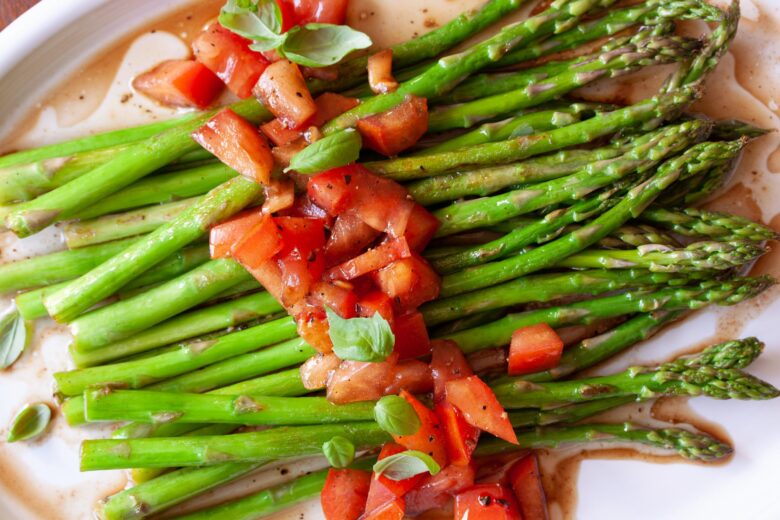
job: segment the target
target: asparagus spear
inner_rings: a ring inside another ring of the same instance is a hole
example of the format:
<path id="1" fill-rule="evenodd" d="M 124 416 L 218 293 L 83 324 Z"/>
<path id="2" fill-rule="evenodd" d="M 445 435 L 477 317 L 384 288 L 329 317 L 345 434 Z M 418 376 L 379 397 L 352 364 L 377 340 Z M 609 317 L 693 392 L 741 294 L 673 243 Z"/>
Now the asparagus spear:
<path id="1" fill-rule="evenodd" d="M 429 113 L 429 132 L 439 132 L 456 128 L 468 128 L 479 122 L 550 101 L 599 79 L 614 77 L 631 72 L 650 65 L 668 63 L 690 57 L 695 46 L 691 41 L 672 36 L 646 37 L 646 31 L 642 31 L 637 37 L 616 39 L 610 42 L 599 52 L 579 58 L 555 75 L 506 92 L 487 96 L 473 101 L 451 106 L 436 107 Z"/>
<path id="2" fill-rule="evenodd" d="M 324 397 L 276 397 L 257 395 L 247 395 L 185 394 L 174 392 L 99 389 L 85 391 L 85 416 L 87 421 L 132 421 L 150 423 L 163 423 L 173 421 L 180 423 L 222 423 L 252 425 L 299 425 L 367 421 L 373 420 L 374 401 L 366 401 L 340 405 L 333 404 Z"/>
<path id="3" fill-rule="evenodd" d="M 472 146 L 461 150 L 415 157 L 406 157 L 366 163 L 368 167 L 376 173 L 397 180 L 410 180 L 424 178 L 460 169 L 488 165 L 505 164 L 569 147 L 590 142 L 599 137 L 612 134 L 625 128 L 640 127 L 646 123 L 660 121 L 673 115 L 698 95 L 699 86 L 685 86 L 672 92 L 651 98 L 630 106 L 597 115 L 585 121 L 547 132 L 500 142 Z"/>
<path id="4" fill-rule="evenodd" d="M 125 250 L 62 289 L 47 297 L 44 302 L 51 316 L 60 321 L 69 321 L 75 318 L 96 303 L 114 292 L 136 276 L 158 263 L 164 258 L 185 245 L 197 239 L 213 224 L 237 212 L 257 198 L 261 190 L 259 185 L 245 178 L 238 176 L 212 190 L 198 203 L 152 233 L 144 237 Z"/>
<path id="5" fill-rule="evenodd" d="M 740 120 L 732 119 L 730 120 L 717 120 L 713 129 L 713 137 L 726 141 L 739 139 L 743 137 L 757 138 L 767 134 L 770 130 L 758 127 L 749 123 Z"/>
<path id="6" fill-rule="evenodd" d="M 525 276 L 509 282 L 466 294 L 435 300 L 424 305 L 420 309 L 428 326 L 436 325 L 456 318 L 499 308 L 509 307 L 524 303 L 553 301 L 571 295 L 594 295 L 629 288 L 647 288 L 664 284 L 679 285 L 687 283 L 691 280 L 684 274 L 651 273 L 640 269 L 628 269 L 620 271 L 593 270 L 571 271 Z"/>
<path id="7" fill-rule="evenodd" d="M 431 98 L 448 92 L 467 76 L 495 62 L 512 49 L 520 47 L 537 38 L 562 31 L 576 23 L 580 17 L 596 6 L 605 6 L 611 4 L 613 0 L 555 0 L 549 9 L 522 22 L 507 25 L 497 34 L 459 53 L 442 58 L 418 76 L 401 84 L 395 92 L 373 97 L 323 126 L 322 131 L 326 135 L 354 126 L 358 119 L 389 110 L 403 102 L 408 95 Z"/>
<path id="8" fill-rule="evenodd" d="M 61 228 L 67 245 L 70 250 L 148 233 L 167 223 L 200 201 L 202 197 L 193 197 L 186 199 L 147 207 L 113 215 L 107 215 L 96 219 L 64 223 Z"/>
<path id="9" fill-rule="evenodd" d="M 733 450 L 730 446 L 710 436 L 677 428 L 651 429 L 629 423 L 621 424 L 591 424 L 576 426 L 538 428 L 528 431 L 522 431 L 517 434 L 519 445 L 515 445 L 496 439 L 490 439 L 481 443 L 476 451 L 476 455 L 490 455 L 525 448 L 556 448 L 564 445 L 591 441 L 606 443 L 633 443 L 642 444 L 674 452 L 686 459 L 707 462 L 723 458 L 731 454 Z"/>
<path id="10" fill-rule="evenodd" d="M 79 350 L 93 350 L 118 340 L 129 337 L 197 305 L 221 293 L 240 282 L 252 279 L 251 275 L 239 264 L 231 259 L 216 259 L 207 262 L 182 275 L 134 297 L 101 308 L 81 316 L 68 325 L 73 335 L 75 348 Z"/>
<path id="11" fill-rule="evenodd" d="M 80 350 L 81 345 L 70 344 L 70 354 L 77 367 L 87 367 L 101 364 L 152 350 L 158 347 L 197 337 L 220 330 L 235 327 L 261 317 L 274 314 L 283 310 L 277 301 L 267 292 L 258 292 L 211 306 L 178 315 L 132 336 L 95 350 Z"/>
<path id="12" fill-rule="evenodd" d="M 547 308 L 511 314 L 499 320 L 482 326 L 441 337 L 455 341 L 465 353 L 469 353 L 485 349 L 503 346 L 508 344 L 514 331 L 521 327 L 544 322 L 554 327 L 584 323 L 588 323 L 602 319 L 641 312 L 647 312 L 664 310 L 669 311 L 701 308 L 712 303 L 725 304 L 734 304 L 759 294 L 776 282 L 767 276 L 757 278 L 739 278 L 723 282 L 707 281 L 696 285 L 666 288 L 655 291 L 633 291 L 622 294 Z"/>
<path id="13" fill-rule="evenodd" d="M 556 264 L 561 260 L 595 243 L 623 224 L 630 218 L 639 214 L 665 189 L 680 177 L 684 178 L 723 160 L 728 160 L 743 145 L 742 141 L 727 143 L 702 143 L 694 146 L 681 155 L 662 164 L 651 178 L 631 190 L 622 201 L 589 223 L 575 231 L 526 253 L 511 258 L 474 267 L 442 278 L 441 296 L 452 296 L 512 279 Z"/>
<path id="14" fill-rule="evenodd" d="M 508 412 L 510 422 L 514 428 L 527 428 L 552 425 L 553 424 L 565 424 L 574 423 L 592 416 L 635 401 L 635 396 L 622 396 L 570 404 L 546 410 L 542 409 L 513 410 Z"/>
<path id="15" fill-rule="evenodd" d="M 731 239 L 759 241 L 777 239 L 778 233 L 769 227 L 735 215 L 694 208 L 686 208 L 679 210 L 668 209 L 657 206 L 651 206 L 639 216 L 640 220 L 664 227 L 678 234 L 691 237 L 707 237 L 723 239 Z"/>

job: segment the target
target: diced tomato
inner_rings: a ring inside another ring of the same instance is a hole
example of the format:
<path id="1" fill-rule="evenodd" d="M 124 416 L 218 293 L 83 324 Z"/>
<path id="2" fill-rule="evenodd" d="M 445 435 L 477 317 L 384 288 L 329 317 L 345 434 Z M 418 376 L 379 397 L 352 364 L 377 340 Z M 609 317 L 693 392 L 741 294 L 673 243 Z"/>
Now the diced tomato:
<path id="1" fill-rule="evenodd" d="M 401 498 L 407 493 L 416 487 L 423 479 L 424 475 L 417 475 L 408 479 L 398 480 L 391 479 L 382 475 L 373 474 L 366 504 L 366 513 L 372 512 L 379 509 L 386 504 Z M 382 448 L 378 456 L 378 461 L 407 450 L 406 447 L 388 441 Z"/>
<path id="2" fill-rule="evenodd" d="M 310 178 L 307 191 L 310 198 L 319 206 L 332 215 L 339 215 L 345 211 L 350 207 L 352 200 L 352 189 L 350 186 L 354 175 L 360 174 L 361 170 L 357 165 L 350 165 L 336 168 L 315 175 Z"/>
<path id="3" fill-rule="evenodd" d="M 386 232 L 393 237 L 400 237 L 404 235 L 409 220 L 415 205 L 407 190 L 395 181 L 375 175 L 362 166 L 356 165 L 351 173 L 352 207 L 365 223 L 377 230 Z"/>
<path id="4" fill-rule="evenodd" d="M 331 234 L 325 247 L 325 255 L 326 263 L 329 267 L 345 261 L 358 255 L 373 243 L 380 233 L 363 222 L 355 212 L 345 212 L 337 217 L 331 230 Z"/>
<path id="5" fill-rule="evenodd" d="M 256 224 L 235 243 L 232 249 L 232 256 L 240 263 L 248 268 L 258 268 L 277 253 L 281 250 L 283 244 L 281 235 L 270 216 L 265 215 Z"/>
<path id="6" fill-rule="evenodd" d="M 498 484 L 480 484 L 460 493 L 456 496 L 454 519 L 459 520 L 522 520 L 516 501 L 510 490 Z"/>
<path id="7" fill-rule="evenodd" d="M 413 311 L 396 317 L 392 325 L 392 329 L 395 337 L 394 351 L 399 355 L 400 360 L 420 357 L 429 354 L 431 350 L 430 341 L 424 319 L 422 313 Z"/>
<path id="8" fill-rule="evenodd" d="M 463 413 L 464 417 L 468 423 L 480 429 L 514 444 L 518 444 L 517 438 L 509 420 L 508 415 L 497 399 L 491 388 L 476 375 L 465 378 L 450 381 L 445 384 L 446 400 Z"/>
<path id="9" fill-rule="evenodd" d="M 326 227 L 330 227 L 331 222 L 329 220 L 330 218 L 326 211 L 318 206 L 305 193 L 297 196 L 292 207 L 287 210 L 282 212 L 280 216 L 289 216 L 309 218 L 320 219 L 324 221 Z"/>
<path id="10" fill-rule="evenodd" d="M 280 121 L 283 127 L 290 129 L 303 129 L 316 113 L 317 108 L 306 85 L 305 79 L 297 65 L 289 60 L 283 59 L 268 66 L 261 76 L 253 92 L 263 103 Z"/>
<path id="11" fill-rule="evenodd" d="M 281 122 L 277 117 L 269 122 L 264 124 L 260 127 L 262 131 L 275 146 L 283 146 L 293 142 L 301 138 L 302 134 L 300 131 L 288 129 Z"/>
<path id="12" fill-rule="evenodd" d="M 509 351 L 509 366 L 508 371 L 510 375 L 521 375 L 550 369 L 556 367 L 560 361 L 564 346 L 563 342 L 556 332 L 546 323 L 540 323 L 535 325 L 520 328 L 513 333 Z"/>
<path id="13" fill-rule="evenodd" d="M 400 309 L 415 309 L 424 303 L 433 300 L 438 297 L 440 286 L 440 278 L 425 260 L 415 253 L 409 257 L 398 260 L 377 272 L 374 276 L 377 284 L 383 292 L 392 298 Z"/>
<path id="14" fill-rule="evenodd" d="M 456 343 L 448 340 L 435 340 L 431 342 L 432 351 L 432 355 L 430 364 L 432 375 L 434 379 L 434 398 L 437 403 L 443 401 L 446 396 L 445 385 L 449 381 L 471 376 L 473 372 L 464 355 Z"/>
<path id="15" fill-rule="evenodd" d="M 341 361 L 333 352 L 328 354 L 318 354 L 310 358 L 302 364 L 300 369 L 301 379 L 305 388 L 311 390 L 320 390 L 326 388 L 329 379 L 333 372 L 337 368 Z"/>
<path id="16" fill-rule="evenodd" d="M 338 116 L 350 110 L 359 104 L 359 99 L 348 97 L 335 93 L 327 92 L 320 95 L 314 100 L 317 107 L 317 113 L 312 123 L 315 126 L 319 127 Z"/>
<path id="17" fill-rule="evenodd" d="M 380 291 L 372 291 L 359 299 L 357 308 L 359 316 L 368 317 L 372 317 L 375 313 L 379 313 L 385 320 L 392 323 L 393 319 L 393 312 L 392 303 L 389 297 Z"/>
<path id="18" fill-rule="evenodd" d="M 363 138 L 363 145 L 386 156 L 393 156 L 413 146 L 426 132 L 428 128 L 428 120 L 427 99 L 413 96 L 408 96 L 404 102 L 391 110 L 362 119 L 357 122 L 357 128 Z"/>
<path id="19" fill-rule="evenodd" d="M 417 432 L 410 435 L 403 436 L 393 435 L 395 442 L 411 450 L 417 450 L 428 454 L 442 467 L 446 466 L 447 462 L 446 446 L 443 431 L 439 420 L 435 413 L 423 404 L 407 391 L 401 391 L 400 396 L 404 398 L 414 409 L 420 419 L 421 426 Z"/>
<path id="20" fill-rule="evenodd" d="M 291 3 L 286 0 L 275 0 L 276 3 L 280 10 L 282 17 L 282 22 L 281 27 L 282 33 L 287 32 L 289 29 L 298 24 L 298 21 L 296 16 L 295 11 Z"/>
<path id="21" fill-rule="evenodd" d="M 314 302 L 321 306 L 330 308 L 340 316 L 346 319 L 357 316 L 356 309 L 358 300 L 356 294 L 351 289 L 329 282 L 316 282 L 312 287 L 310 296 Z"/>
<path id="22" fill-rule="evenodd" d="M 281 235 L 284 245 L 280 252 L 280 257 L 288 254 L 297 249 L 307 256 L 309 252 L 325 247 L 325 238 L 324 221 L 320 219 L 283 216 L 273 218 Z"/>
<path id="23" fill-rule="evenodd" d="M 280 146 L 273 147 L 271 152 L 275 162 L 279 167 L 284 168 L 288 167 L 292 158 L 307 146 L 309 145 L 302 137 L 294 141 Z"/>
<path id="24" fill-rule="evenodd" d="M 392 383 L 385 391 L 385 395 L 397 394 L 401 391 L 404 390 L 412 394 L 421 394 L 430 392 L 433 387 L 433 382 L 428 364 L 418 360 L 405 360 L 397 364 L 394 370 Z"/>
<path id="25" fill-rule="evenodd" d="M 329 331 L 326 314 L 321 308 L 311 308 L 297 314 L 296 315 L 297 330 L 299 335 L 317 351 L 324 354 L 330 353 L 333 349 L 332 342 L 329 335 Z"/>
<path id="26" fill-rule="evenodd" d="M 396 360 L 395 356 L 390 356 L 387 360 L 377 363 L 373 363 L 353 361 L 343 361 L 334 372 L 328 384 L 327 397 L 333 403 L 340 404 L 370 400 L 375 400 L 385 395 L 385 391 L 393 382 Z"/>
<path id="27" fill-rule="evenodd" d="M 193 42 L 193 50 L 196 60 L 204 65 L 219 77 L 235 95 L 243 99 L 251 97 L 253 88 L 269 63 L 261 54 L 253 51 L 249 47 L 249 41 L 226 29 L 217 23 L 213 23 L 202 32 Z"/>
<path id="28" fill-rule="evenodd" d="M 525 456 L 530 452 L 526 450 L 519 450 L 505 453 L 494 454 L 473 460 L 471 464 L 475 467 L 476 473 L 476 481 L 480 483 L 497 483 L 510 488 L 510 483 L 509 473 L 511 469 L 519 459 Z"/>
<path id="29" fill-rule="evenodd" d="M 204 125 L 192 134 L 193 139 L 204 148 L 213 154 L 222 162 L 248 178 L 265 185 L 270 181 L 274 160 L 269 146 L 265 139 L 253 125 L 229 109 L 224 109 L 214 116 Z"/>
<path id="30" fill-rule="evenodd" d="M 283 287 L 281 270 L 278 265 L 276 259 L 270 259 L 259 266 L 253 268 L 248 266 L 247 269 L 255 278 L 277 301 L 282 302 Z"/>
<path id="31" fill-rule="evenodd" d="M 272 178 L 265 187 L 265 199 L 262 206 L 263 213 L 272 214 L 286 209 L 293 206 L 295 199 L 295 187 L 293 181 L 288 178 L 283 178 Z"/>
<path id="32" fill-rule="evenodd" d="M 282 296 L 282 304 L 289 309 L 294 307 L 302 302 L 309 292 L 312 286 L 322 272 L 313 272 L 316 270 L 311 268 L 309 260 L 298 249 L 294 249 L 292 252 L 278 259 L 278 261 L 282 274 L 283 291 Z"/>
<path id="33" fill-rule="evenodd" d="M 348 0 L 288 0 L 292 5 L 299 24 L 304 25 L 310 23 L 325 23 L 339 25 L 345 24 Z"/>
<path id="34" fill-rule="evenodd" d="M 509 479 L 524 520 L 547 520 L 549 516 L 545 492 L 542 483 L 536 454 L 531 453 L 516 462 L 509 472 Z"/>
<path id="35" fill-rule="evenodd" d="M 449 501 L 458 493 L 474 485 L 474 470 L 470 465 L 462 466 L 449 465 L 441 470 L 437 475 L 429 475 L 419 484 L 405 496 L 406 506 L 406 513 L 411 516 L 415 516 L 432 509 L 440 509 L 445 508 Z"/>
<path id="36" fill-rule="evenodd" d="M 403 520 L 405 513 L 405 502 L 404 498 L 398 498 L 385 503 L 369 512 L 366 512 L 359 520 Z"/>
<path id="37" fill-rule="evenodd" d="M 352 469 L 338 469 L 330 468 L 320 498 L 322 509 L 326 520 L 356 520 L 360 517 L 364 510 L 371 480 L 371 472 Z"/>
<path id="38" fill-rule="evenodd" d="M 438 230 L 440 223 L 438 219 L 419 204 L 414 204 L 414 206 L 408 220 L 406 228 L 404 232 L 404 236 L 412 249 L 417 252 L 422 252 Z"/>
<path id="39" fill-rule="evenodd" d="M 375 94 L 382 94 L 395 91 L 398 87 L 398 83 L 393 76 L 392 63 L 393 54 L 392 49 L 385 49 L 369 56 L 367 65 L 369 85 Z"/>
<path id="40" fill-rule="evenodd" d="M 378 270 L 399 259 L 405 258 L 410 256 L 411 252 L 404 238 L 389 241 L 382 244 L 329 270 L 327 276 L 331 279 L 335 279 L 350 280 Z"/>
<path id="41" fill-rule="evenodd" d="M 169 60 L 161 63 L 152 69 L 136 77 L 132 82 L 133 88 L 160 103 L 169 106 L 206 108 L 215 100 L 224 87 L 223 82 L 212 72 L 201 63 L 191 60 Z"/>
<path id="42" fill-rule="evenodd" d="M 221 258 L 230 257 L 232 248 L 235 244 L 264 218 L 262 212 L 257 209 L 248 209 L 212 227 L 209 236 L 210 254 L 211 258 Z"/>
<path id="43" fill-rule="evenodd" d="M 467 423 L 460 412 L 446 400 L 436 404 L 435 411 L 440 420 L 446 434 L 446 440 L 447 452 L 450 464 L 457 466 L 466 466 L 470 463 L 472 455 L 477 445 L 480 434 L 479 429 Z"/>

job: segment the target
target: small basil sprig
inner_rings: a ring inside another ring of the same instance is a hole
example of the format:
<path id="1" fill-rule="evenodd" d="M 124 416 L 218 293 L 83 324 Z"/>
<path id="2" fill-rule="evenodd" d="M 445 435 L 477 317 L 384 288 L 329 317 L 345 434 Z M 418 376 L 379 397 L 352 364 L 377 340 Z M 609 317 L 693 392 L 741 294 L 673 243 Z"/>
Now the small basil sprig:
<path id="1" fill-rule="evenodd" d="M 322 24 L 314 23 L 293 27 L 282 34 L 282 14 L 275 0 L 227 0 L 220 13 L 219 24 L 233 32 L 253 41 L 249 48 L 261 52 L 274 49 L 283 57 L 305 66 L 314 67 L 322 67 L 332 65 L 339 62 L 348 54 L 356 50 L 367 48 L 373 43 L 368 36 L 345 25 Z"/>
<path id="2" fill-rule="evenodd" d="M 285 171 L 293 170 L 303 174 L 313 174 L 355 162 L 358 158 L 362 144 L 362 140 L 359 133 L 353 129 L 345 129 L 316 141 L 294 155 Z"/>
<path id="3" fill-rule="evenodd" d="M 329 335 L 333 345 L 333 351 L 340 359 L 367 362 L 382 362 L 393 352 L 395 338 L 388 322 L 377 312 L 370 318 L 358 318 L 344 319 L 330 309 L 326 308 L 329 327 Z"/>
<path id="4" fill-rule="evenodd" d="M 350 465 L 354 460 L 356 449 L 352 442 L 345 438 L 340 436 L 336 436 L 324 443 L 322 449 L 325 456 L 331 466 L 335 468 L 344 468 Z"/>
<path id="5" fill-rule="evenodd" d="M 7 441 L 11 443 L 19 441 L 30 440 L 37 437 L 44 432 L 48 425 L 51 417 L 51 409 L 47 404 L 43 403 L 26 404 L 17 414 L 12 421 L 8 432 Z"/>
<path id="6" fill-rule="evenodd" d="M 29 336 L 26 323 L 15 310 L 3 315 L 0 319 L 0 369 L 4 369 L 10 367 L 19 357 L 26 347 L 29 339 Z"/>
<path id="7" fill-rule="evenodd" d="M 372 470 L 378 475 L 382 475 L 396 481 L 408 479 L 425 472 L 436 475 L 441 469 L 438 463 L 430 456 L 422 452 L 414 450 L 408 450 L 385 458 L 376 462 Z"/>
<path id="8" fill-rule="evenodd" d="M 390 395 L 385 396 L 378 400 L 374 408 L 374 416 L 376 421 L 381 428 L 392 435 L 412 435 L 416 433 L 421 426 L 421 422 L 417 414 L 414 409 L 406 400 L 399 396 Z"/>

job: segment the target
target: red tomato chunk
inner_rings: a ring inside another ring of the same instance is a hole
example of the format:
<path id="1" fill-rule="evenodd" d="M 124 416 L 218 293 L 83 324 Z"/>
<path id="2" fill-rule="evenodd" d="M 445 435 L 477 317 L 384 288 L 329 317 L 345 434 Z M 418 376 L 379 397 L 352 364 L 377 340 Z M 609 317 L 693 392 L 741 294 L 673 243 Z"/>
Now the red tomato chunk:
<path id="1" fill-rule="evenodd" d="M 304 128 L 315 115 L 317 108 L 308 89 L 304 78 L 298 66 L 288 60 L 279 60 L 266 68 L 254 89 L 254 93 L 273 114 L 277 117 L 284 128 L 296 130 Z"/>
<path id="2" fill-rule="evenodd" d="M 516 375 L 527 374 L 552 369 L 558 365 L 564 348 L 564 343 L 555 331 L 546 323 L 539 324 L 520 328 L 513 333 L 509 352 L 509 375 Z"/>
<path id="3" fill-rule="evenodd" d="M 295 14 L 297 18 L 298 24 L 303 25 L 310 23 L 325 23 L 339 25 L 345 24 L 348 0 L 283 0 L 292 6 Z"/>
<path id="4" fill-rule="evenodd" d="M 320 496 L 321 505 L 326 520 L 357 520 L 364 511 L 371 481 L 371 474 L 367 471 L 348 469 L 330 469 Z"/>
<path id="5" fill-rule="evenodd" d="M 549 516 L 544 488 L 543 488 L 536 454 L 531 453 L 516 462 L 509 472 L 509 479 L 524 520 L 548 520 Z"/>
<path id="6" fill-rule="evenodd" d="M 391 110 L 362 119 L 357 122 L 357 128 L 363 138 L 364 146 L 384 155 L 393 156 L 415 145 L 428 129 L 427 99 L 413 96 L 409 96 L 404 102 Z"/>
<path id="7" fill-rule="evenodd" d="M 393 435 L 395 442 L 410 450 L 415 450 L 420 451 L 429 455 L 442 467 L 447 466 L 447 456 L 443 430 L 439 419 L 433 411 L 428 408 L 407 391 L 401 391 L 400 395 L 413 407 L 419 418 L 421 423 L 421 427 L 415 434 L 402 436 Z"/>
<path id="8" fill-rule="evenodd" d="M 498 484 L 482 484 L 473 487 L 457 495 L 455 502 L 455 512 L 454 519 L 459 520 L 522 520 L 516 501 L 510 490 Z"/>
<path id="9" fill-rule="evenodd" d="M 133 81 L 133 88 L 160 103 L 169 106 L 207 108 L 223 90 L 224 85 L 218 77 L 201 63 L 190 60 L 169 60 L 161 63 L 152 69 L 136 77 Z"/>
<path id="10" fill-rule="evenodd" d="M 516 435 L 509 420 L 508 415 L 496 398 L 492 390 L 477 375 L 450 381 L 445 384 L 446 400 L 462 412 L 467 422 L 472 425 L 514 444 L 518 443 Z"/>

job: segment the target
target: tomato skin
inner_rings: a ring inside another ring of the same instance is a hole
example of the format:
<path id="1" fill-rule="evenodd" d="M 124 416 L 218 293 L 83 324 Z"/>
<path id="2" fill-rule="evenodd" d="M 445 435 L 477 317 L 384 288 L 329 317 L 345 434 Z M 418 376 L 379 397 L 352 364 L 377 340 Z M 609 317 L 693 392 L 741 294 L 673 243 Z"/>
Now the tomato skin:
<path id="1" fill-rule="evenodd" d="M 320 498 L 322 509 L 326 520 L 356 520 L 360 517 L 364 510 L 371 480 L 371 472 L 352 469 L 338 469 L 330 468 Z"/>
<path id="2" fill-rule="evenodd" d="M 420 429 L 414 434 L 403 436 L 393 435 L 395 442 L 410 450 L 416 450 L 430 455 L 441 467 L 445 467 L 447 463 L 446 445 L 444 441 L 444 433 L 439 420 L 435 413 L 423 404 L 407 391 L 403 390 L 398 394 L 405 399 L 414 409 L 420 419 L 421 425 Z"/>
<path id="3" fill-rule="evenodd" d="M 534 325 L 520 328 L 513 333 L 509 352 L 509 366 L 508 371 L 510 375 L 522 375 L 552 369 L 558 365 L 564 348 L 564 343 L 552 327 L 545 323 L 541 323 Z"/>
<path id="4" fill-rule="evenodd" d="M 451 464 L 442 470 L 436 475 L 428 475 L 411 491 L 405 496 L 406 504 L 406 513 L 411 516 L 415 516 L 432 509 L 442 509 L 453 499 L 453 496 L 474 485 L 475 475 L 474 469 L 470 466 L 455 466 Z"/>
<path id="5" fill-rule="evenodd" d="M 434 410 L 441 422 L 446 433 L 446 442 L 448 458 L 451 465 L 458 466 L 466 466 L 470 464 L 473 453 L 476 448 L 480 434 L 479 429 L 467 423 L 460 412 L 448 402 L 444 401 L 437 404 Z"/>
<path id="6" fill-rule="evenodd" d="M 309 180 L 307 190 L 308 195 L 314 203 L 332 215 L 339 215 L 348 209 L 351 205 L 352 191 L 350 185 L 353 175 L 359 174 L 360 168 L 356 165 L 349 165 L 342 167 L 334 168 L 312 176 Z"/>
<path id="7" fill-rule="evenodd" d="M 396 357 L 392 355 L 387 360 L 377 363 L 371 363 L 355 361 L 342 361 L 332 375 L 328 384 L 327 395 L 328 400 L 336 404 L 340 404 L 378 399 L 385 395 L 387 388 L 392 384 L 395 371 Z"/>
<path id="8" fill-rule="evenodd" d="M 394 352 L 396 352 L 401 360 L 419 357 L 429 354 L 431 350 L 429 337 L 423 316 L 421 313 L 414 311 L 398 316 L 396 316 L 392 324 L 392 328 L 395 338 Z"/>
<path id="9" fill-rule="evenodd" d="M 378 231 L 386 232 L 391 238 L 398 238 L 404 235 L 410 217 L 415 205 L 406 189 L 394 181 L 374 174 L 362 166 L 356 165 L 351 174 L 350 187 L 352 191 L 351 206 L 364 222 Z"/>
<path id="10" fill-rule="evenodd" d="M 329 282 L 317 282 L 312 287 L 310 298 L 319 305 L 324 307 L 328 307 L 343 318 L 347 319 L 357 316 L 356 310 L 358 301 L 357 296 L 352 290 Z"/>
<path id="11" fill-rule="evenodd" d="M 422 252 L 433 237 L 440 226 L 439 220 L 422 206 L 415 203 L 408 220 L 406 228 L 404 232 L 404 236 L 412 249 L 419 253 Z"/>
<path id="12" fill-rule="evenodd" d="M 477 376 L 470 376 L 465 378 L 449 381 L 445 384 L 446 400 L 460 410 L 468 423 L 482 430 L 486 431 L 511 443 L 518 444 L 517 438 L 509 420 L 508 415 L 495 396 L 492 390 Z"/>
<path id="13" fill-rule="evenodd" d="M 253 125 L 229 109 L 223 109 L 192 134 L 193 139 L 223 162 L 246 177 L 261 184 L 268 184 L 271 178 L 271 172 L 274 166 L 274 160 L 269 146 L 266 140 Z"/>
<path id="14" fill-rule="evenodd" d="M 386 156 L 393 156 L 413 146 L 426 132 L 428 128 L 428 112 L 426 99 L 413 96 L 408 96 L 404 102 L 391 110 L 359 120 L 356 126 L 363 139 L 364 146 Z"/>
<path id="15" fill-rule="evenodd" d="M 326 23 L 338 25 L 344 25 L 346 18 L 346 12 L 348 4 L 348 0 L 287 0 L 292 6 L 298 21 L 298 24 L 303 25 L 310 23 Z"/>
<path id="16" fill-rule="evenodd" d="M 434 400 L 438 403 L 444 401 L 446 397 L 445 385 L 449 381 L 471 376 L 473 372 L 462 351 L 454 341 L 446 340 L 433 340 L 431 344 L 432 353 L 430 365 L 433 378 L 434 378 Z"/>
<path id="17" fill-rule="evenodd" d="M 282 23 L 281 32 L 283 33 L 288 31 L 289 29 L 298 24 L 298 21 L 295 12 L 292 5 L 288 1 L 284 0 L 275 0 L 275 2 L 279 8 L 280 12 L 282 16 Z"/>
<path id="18" fill-rule="evenodd" d="M 152 69 L 135 77 L 132 83 L 134 88 L 147 96 L 164 105 L 170 106 L 207 108 L 223 90 L 224 84 L 213 72 L 199 62 L 191 60 L 168 60 L 159 64 Z"/>
<path id="19" fill-rule="evenodd" d="M 259 268 L 281 250 L 283 245 L 282 238 L 272 218 L 265 214 L 257 223 L 234 244 L 231 250 L 232 256 L 241 264 L 250 269 Z"/>
<path id="20" fill-rule="evenodd" d="M 317 108 L 308 89 L 304 78 L 297 64 L 285 59 L 270 64 L 263 72 L 253 90 L 254 94 L 279 120 L 283 127 L 288 129 L 299 130 L 305 127 L 315 115 Z"/>
<path id="21" fill-rule="evenodd" d="M 284 246 L 280 251 L 280 256 L 284 256 L 296 249 L 306 255 L 325 246 L 325 227 L 323 219 L 282 216 L 273 218 L 283 240 Z"/>
<path id="22" fill-rule="evenodd" d="M 404 495 L 416 487 L 424 479 L 423 475 L 417 475 L 408 479 L 396 481 L 382 475 L 372 474 L 371 482 L 366 503 L 366 514 L 362 518 L 366 519 L 370 518 L 374 519 L 393 518 L 399 511 L 402 519 L 405 508 Z M 378 456 L 378 461 L 406 450 L 407 449 L 398 444 L 388 442 L 382 448 Z"/>
<path id="23" fill-rule="evenodd" d="M 404 238 L 400 238 L 386 242 L 329 270 L 326 276 L 330 279 L 351 280 L 378 270 L 399 259 L 409 257 L 411 252 Z"/>
<path id="24" fill-rule="evenodd" d="M 210 230 L 209 237 L 210 255 L 212 259 L 230 257 L 232 248 L 238 241 L 264 218 L 262 212 L 256 209 L 245 210 L 214 226 Z"/>
<path id="25" fill-rule="evenodd" d="M 541 480 L 537 457 L 534 453 L 530 453 L 516 462 L 509 471 L 509 479 L 524 520 L 548 520 L 549 515 L 545 493 Z"/>
<path id="26" fill-rule="evenodd" d="M 220 78 L 234 94 L 243 99 L 251 97 L 253 88 L 269 63 L 262 55 L 249 49 L 249 41 L 223 27 L 216 22 L 207 27 L 192 43 L 195 59 L 203 64 Z"/>
<path id="27" fill-rule="evenodd" d="M 499 484 L 481 484 L 459 493 L 456 497 L 454 519 L 459 520 L 522 520 L 515 498 L 509 490 Z"/>

